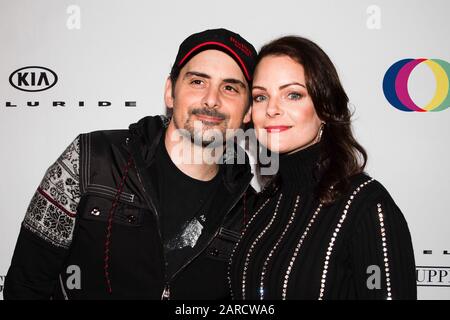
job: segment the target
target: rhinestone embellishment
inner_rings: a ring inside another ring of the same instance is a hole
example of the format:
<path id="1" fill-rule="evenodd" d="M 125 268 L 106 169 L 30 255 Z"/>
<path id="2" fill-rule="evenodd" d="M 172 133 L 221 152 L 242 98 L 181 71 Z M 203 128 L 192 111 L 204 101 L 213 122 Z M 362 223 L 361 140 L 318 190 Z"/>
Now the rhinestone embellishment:
<path id="1" fill-rule="evenodd" d="M 260 240 L 265 234 L 272 225 L 276 217 L 277 217 L 279 205 L 281 201 L 283 194 L 281 193 L 279 197 L 272 217 L 268 224 L 266 226 L 259 234 L 253 242 L 250 247 L 247 253 L 244 264 L 244 268 L 242 278 L 242 299 L 245 300 L 246 288 L 246 282 L 247 270 L 250 260 L 251 254 L 252 256 L 253 251 Z"/>
<path id="2" fill-rule="evenodd" d="M 391 285 L 390 281 L 389 264 L 388 254 L 386 240 L 386 235 L 384 225 L 384 217 L 380 202 L 377 205 L 377 211 L 380 224 L 381 237 L 382 241 L 383 253 L 383 260 L 385 264 L 386 281 L 387 293 L 387 300 L 392 300 Z"/>
<path id="3" fill-rule="evenodd" d="M 254 220 L 255 217 L 258 216 L 261 211 L 267 204 L 271 199 L 272 198 L 268 198 L 259 208 L 253 215 L 249 221 L 247 223 L 243 230 L 240 238 L 235 245 L 230 256 L 228 264 L 228 280 L 231 298 L 234 299 L 234 296 L 232 288 L 231 279 L 231 268 L 234 255 L 236 250 L 240 243 L 240 242 L 248 227 Z"/>
<path id="4" fill-rule="evenodd" d="M 263 265 L 260 278 L 260 300 L 264 300 L 264 284 L 265 276 L 267 269 L 267 267 L 274 253 L 277 249 L 292 223 L 295 217 L 300 197 L 301 196 L 297 195 L 293 210 L 289 220 L 285 228 L 272 249 L 266 258 Z"/>
<path id="5" fill-rule="evenodd" d="M 282 294 L 282 300 L 286 300 L 288 283 L 290 278 L 290 274 L 292 270 L 300 249 L 309 231 L 316 219 L 321 209 L 323 204 L 321 203 L 320 203 L 311 218 L 300 239 L 294 251 L 293 255 L 290 260 L 289 265 L 285 274 L 283 283 Z"/>
<path id="6" fill-rule="evenodd" d="M 326 254 L 321 280 L 320 290 L 318 299 L 321 300 L 323 299 L 325 288 L 329 261 L 331 256 L 334 244 L 342 225 L 346 218 L 349 209 L 355 196 L 360 192 L 362 188 L 363 188 L 374 180 L 373 178 L 366 181 L 358 186 L 354 191 L 347 203 L 336 228 L 330 241 L 328 247 Z"/>

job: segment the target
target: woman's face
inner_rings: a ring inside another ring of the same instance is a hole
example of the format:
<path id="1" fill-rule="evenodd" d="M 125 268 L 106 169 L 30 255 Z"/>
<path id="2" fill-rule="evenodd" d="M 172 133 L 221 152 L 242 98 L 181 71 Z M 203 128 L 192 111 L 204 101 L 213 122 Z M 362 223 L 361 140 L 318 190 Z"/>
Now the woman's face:
<path id="1" fill-rule="evenodd" d="M 307 90 L 303 66 L 287 56 L 266 56 L 257 65 L 254 76 L 252 94 L 253 99 L 252 112 L 252 118 L 258 140 L 270 150 L 279 153 L 291 153 L 315 143 L 321 125 L 321 121 L 316 113 L 313 102 Z"/>

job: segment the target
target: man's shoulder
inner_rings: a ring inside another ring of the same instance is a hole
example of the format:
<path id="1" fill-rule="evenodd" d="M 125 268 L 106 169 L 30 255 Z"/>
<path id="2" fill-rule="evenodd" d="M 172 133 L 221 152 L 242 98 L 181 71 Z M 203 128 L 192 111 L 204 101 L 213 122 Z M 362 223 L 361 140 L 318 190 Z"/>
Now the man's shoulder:
<path id="1" fill-rule="evenodd" d="M 116 129 L 107 129 L 97 130 L 81 134 L 80 133 L 80 138 L 84 139 L 88 139 L 93 142 L 96 141 L 103 143 L 109 143 L 113 144 L 126 142 L 126 139 L 131 137 L 131 135 L 145 135 L 150 133 L 148 131 L 157 131 L 162 127 L 167 127 L 170 118 L 163 115 L 157 115 L 155 116 L 147 116 L 142 118 L 136 122 L 130 124 L 128 128 Z"/>
<path id="2" fill-rule="evenodd" d="M 81 134 L 80 133 L 80 138 L 83 139 L 88 139 L 92 141 L 99 140 L 103 142 L 112 142 L 110 143 L 121 141 L 125 138 L 129 136 L 129 130 L 127 129 L 107 129 L 105 130 L 97 130 Z"/>

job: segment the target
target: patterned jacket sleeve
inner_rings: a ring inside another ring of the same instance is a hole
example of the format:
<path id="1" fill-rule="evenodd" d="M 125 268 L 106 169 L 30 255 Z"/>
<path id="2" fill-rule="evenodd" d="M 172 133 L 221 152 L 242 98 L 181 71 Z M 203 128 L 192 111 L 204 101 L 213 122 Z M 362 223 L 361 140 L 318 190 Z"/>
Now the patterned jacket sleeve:
<path id="1" fill-rule="evenodd" d="M 79 175 L 79 149 L 80 136 L 77 136 L 57 160 L 48 169 L 32 198 L 27 210 L 13 255 L 12 262 L 5 280 L 4 299 L 47 299 L 51 297 L 52 293 L 72 239 L 77 207 L 80 200 Z"/>
<path id="2" fill-rule="evenodd" d="M 417 299 L 414 253 L 410 234 L 407 223 L 401 211 L 388 193 L 380 184 L 382 191 L 379 195 L 366 202 L 364 213 L 362 211 L 351 244 L 352 256 L 351 260 L 357 299 Z"/>

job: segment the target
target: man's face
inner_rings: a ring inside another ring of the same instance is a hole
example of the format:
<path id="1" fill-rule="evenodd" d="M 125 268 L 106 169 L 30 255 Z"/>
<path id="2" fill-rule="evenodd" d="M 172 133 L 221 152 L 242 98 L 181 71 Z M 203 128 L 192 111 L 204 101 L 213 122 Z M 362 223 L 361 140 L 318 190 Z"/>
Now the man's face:
<path id="1" fill-rule="evenodd" d="M 175 85 L 175 92 L 172 92 L 172 86 L 169 78 L 166 84 L 165 95 L 166 106 L 173 109 L 172 123 L 176 129 L 183 129 L 187 131 L 193 141 L 200 141 L 205 146 L 215 140 L 207 132 L 219 131 L 224 142 L 230 136 L 226 129 L 237 129 L 241 127 L 243 122 L 246 123 L 250 121 L 250 110 L 247 111 L 249 90 L 247 82 L 241 70 L 235 61 L 229 55 L 217 50 L 206 50 L 194 56 L 181 70 Z"/>

